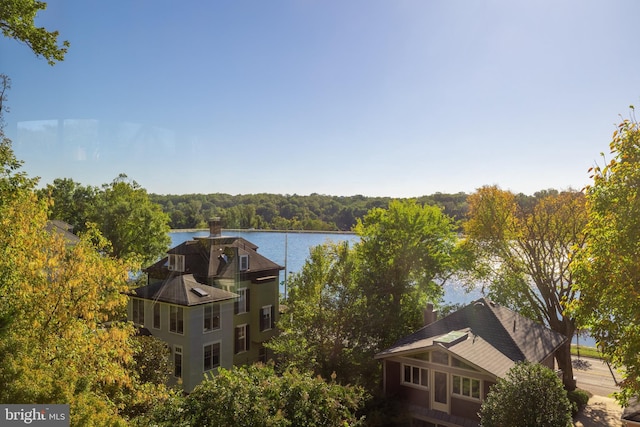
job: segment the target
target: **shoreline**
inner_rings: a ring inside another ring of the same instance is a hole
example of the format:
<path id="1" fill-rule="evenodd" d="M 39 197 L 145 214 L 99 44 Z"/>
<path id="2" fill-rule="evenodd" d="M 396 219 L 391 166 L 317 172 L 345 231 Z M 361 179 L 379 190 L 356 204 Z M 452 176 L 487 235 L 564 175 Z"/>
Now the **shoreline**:
<path id="1" fill-rule="evenodd" d="M 297 233 L 320 234 L 346 234 L 355 235 L 355 233 L 351 231 L 339 231 L 305 230 L 287 230 L 265 229 L 222 229 L 222 231 L 233 232 L 261 232 L 284 233 Z M 201 232 L 205 232 L 209 231 L 209 228 L 191 228 L 187 229 L 170 229 L 169 233 L 182 233 Z"/>

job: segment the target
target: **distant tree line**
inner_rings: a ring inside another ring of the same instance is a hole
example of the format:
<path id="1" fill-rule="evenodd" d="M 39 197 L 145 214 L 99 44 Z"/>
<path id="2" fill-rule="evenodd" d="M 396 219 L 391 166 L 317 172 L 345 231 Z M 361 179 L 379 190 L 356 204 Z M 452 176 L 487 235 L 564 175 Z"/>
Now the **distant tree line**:
<path id="1" fill-rule="evenodd" d="M 358 219 L 362 218 L 373 208 L 387 208 L 392 197 L 369 197 L 361 195 L 347 196 L 333 196 L 314 193 L 307 195 L 288 195 L 261 193 L 256 194 L 234 195 L 222 193 L 206 194 L 163 195 L 149 194 L 150 200 L 160 206 L 170 219 L 170 228 L 178 229 L 206 228 L 208 219 L 212 217 L 221 217 L 224 228 L 242 229 L 303 230 L 332 231 L 351 231 Z M 414 198 L 419 205 L 437 206 L 458 225 L 464 220 L 469 210 L 467 193 L 461 192 L 451 194 L 438 192 L 433 194 Z M 533 195 L 517 194 L 516 198 L 521 207 L 534 206 L 537 200 L 547 195 L 558 194 L 557 190 L 550 189 L 537 192 Z"/>
<path id="2" fill-rule="evenodd" d="M 221 217 L 224 228 L 302 230 L 337 231 L 350 231 L 357 221 L 372 209 L 388 207 L 391 197 L 368 197 L 360 195 L 348 196 L 331 196 L 314 193 L 310 195 L 286 195 L 265 193 L 241 195 L 232 195 L 221 193 L 209 194 L 163 195 L 149 194 L 151 201 L 157 203 L 170 218 L 170 227 L 174 229 L 205 228 L 210 217 Z M 416 199 L 419 204 L 434 205 L 441 207 L 446 214 L 457 220 L 462 219 L 467 211 L 467 194 L 461 192 L 454 194 L 437 193 L 429 196 L 423 196 Z"/>

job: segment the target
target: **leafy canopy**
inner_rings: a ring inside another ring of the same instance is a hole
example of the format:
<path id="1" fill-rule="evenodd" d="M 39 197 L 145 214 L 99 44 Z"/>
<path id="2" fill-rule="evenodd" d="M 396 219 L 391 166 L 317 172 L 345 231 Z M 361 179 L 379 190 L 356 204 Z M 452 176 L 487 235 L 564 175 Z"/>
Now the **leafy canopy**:
<path id="1" fill-rule="evenodd" d="M 365 396 L 363 390 L 357 387 L 345 386 L 293 370 L 287 370 L 281 375 L 276 374 L 272 366 L 257 364 L 249 366 L 236 367 L 231 370 L 220 369 L 217 375 L 212 375 L 195 388 L 193 392 L 185 398 L 175 398 L 157 409 L 148 422 L 154 425 L 171 427 L 190 426 L 236 426 L 240 427 L 281 426 L 355 426 L 364 425 L 364 421 L 357 414 L 362 407 Z"/>
<path id="2" fill-rule="evenodd" d="M 412 200 L 390 202 L 387 209 L 374 208 L 355 226 L 361 241 L 350 248 L 346 243 L 337 245 L 327 244 L 313 248 L 300 273 L 293 275 L 287 284 L 290 290 L 286 303 L 288 310 L 280 319 L 279 326 L 283 333 L 269 345 L 284 363 L 326 376 L 335 373 L 338 381 L 360 384 L 371 390 L 375 390 L 379 380 L 379 364 L 372 358 L 375 354 L 422 325 L 422 314 L 428 300 L 439 301 L 442 291 L 439 283 L 447 277 L 455 264 L 457 238 L 452 221 L 435 206 L 423 206 Z"/>
<path id="3" fill-rule="evenodd" d="M 49 31 L 43 27 L 36 26 L 35 22 L 38 12 L 47 8 L 46 2 L 34 0 L 0 0 L 0 28 L 4 36 L 11 38 L 26 44 L 36 55 L 45 58 L 50 65 L 54 65 L 58 61 L 63 60 L 69 46 L 69 41 L 63 41 L 61 45 L 58 42 L 59 31 Z"/>
<path id="4" fill-rule="evenodd" d="M 640 124 L 635 119 L 628 119 L 620 123 L 610 144 L 611 159 L 603 168 L 595 167 L 591 169 L 593 182 L 587 189 L 589 219 L 586 243 L 578 255 L 575 273 L 578 278 L 577 283 L 581 298 L 574 304 L 580 322 L 588 328 L 605 356 L 609 358 L 615 368 L 621 369 L 624 373 L 618 398 L 624 405 L 630 397 L 640 394 L 640 283 Z"/>
<path id="5" fill-rule="evenodd" d="M 574 248 L 583 244 L 585 237 L 584 229 L 587 219 L 584 194 L 576 191 L 552 192 L 539 193 L 533 201 L 521 204 L 516 196 L 495 186 L 487 186 L 479 189 L 469 197 L 469 207 L 468 220 L 463 224 L 466 238 L 463 244 L 473 259 L 470 277 L 474 282 L 479 280 L 487 284 L 490 298 L 564 335 L 570 339 L 575 331 L 575 321 L 572 315 L 566 311 L 566 305 L 577 298 L 571 266 Z M 565 386 L 570 389 L 574 388 L 569 340 L 556 354 L 557 361 L 563 371 Z"/>

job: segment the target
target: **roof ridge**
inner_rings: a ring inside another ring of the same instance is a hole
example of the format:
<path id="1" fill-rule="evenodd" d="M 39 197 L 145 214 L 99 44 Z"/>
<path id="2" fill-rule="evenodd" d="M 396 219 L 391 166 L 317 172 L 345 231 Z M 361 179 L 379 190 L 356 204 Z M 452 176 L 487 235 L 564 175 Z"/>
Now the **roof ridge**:
<path id="1" fill-rule="evenodd" d="M 508 311 L 516 316 L 523 317 L 518 313 L 509 309 L 486 298 L 486 297 L 480 298 L 485 302 L 486 302 L 485 306 L 489 307 L 489 310 L 492 315 L 501 326 L 503 330 L 506 334 L 508 338 L 514 345 L 520 354 L 521 360 L 526 360 L 527 358 L 524 351 L 518 343 L 514 338 L 508 327 L 504 324 L 497 314 L 495 308 L 498 307 L 507 309 Z M 498 348 L 501 353 L 504 354 L 503 350 Z M 510 357 L 505 354 L 505 356 Z"/>

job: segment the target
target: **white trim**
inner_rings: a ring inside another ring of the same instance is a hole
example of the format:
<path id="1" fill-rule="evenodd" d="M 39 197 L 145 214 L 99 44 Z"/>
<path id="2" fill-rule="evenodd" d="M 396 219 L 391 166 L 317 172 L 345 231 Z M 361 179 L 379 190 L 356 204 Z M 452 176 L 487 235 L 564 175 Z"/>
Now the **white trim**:
<path id="1" fill-rule="evenodd" d="M 401 385 L 410 387 L 417 388 L 424 390 L 429 390 L 429 384 L 430 382 L 429 377 L 429 373 L 430 369 L 424 366 L 421 366 L 408 363 L 402 363 L 401 366 L 400 376 L 400 380 Z M 411 377 L 408 382 L 405 378 L 405 374 L 406 368 L 410 369 L 409 373 Z M 416 383 L 414 380 L 415 376 L 416 372 L 418 376 Z"/>
<path id="2" fill-rule="evenodd" d="M 162 312 L 160 304 L 156 301 L 152 301 L 152 328 L 157 330 L 161 330 L 162 328 Z M 156 321 L 155 313 L 156 307 L 158 311 L 158 325 L 156 328 L 155 319 Z"/>
<path id="3" fill-rule="evenodd" d="M 469 400 L 477 402 L 481 401 L 483 396 L 483 380 L 479 378 L 472 377 L 464 375 L 458 375 L 451 373 L 451 395 L 462 399 Z M 478 397 L 472 397 L 473 384 L 473 380 L 478 382 Z M 464 381 L 465 379 L 469 380 L 469 394 L 468 396 L 464 394 Z M 454 382 L 454 377 L 459 377 L 460 381 L 458 385 L 460 393 L 455 393 Z"/>
<path id="4" fill-rule="evenodd" d="M 203 333 L 209 333 L 220 330 L 222 326 L 221 309 L 219 303 L 212 303 L 210 304 L 206 304 L 202 306 L 203 319 L 203 323 L 202 325 L 203 329 Z M 212 328 L 206 330 L 205 323 L 207 319 L 206 312 L 206 307 L 211 307 L 212 311 L 212 315 L 210 319 L 211 321 Z M 217 327 L 214 327 L 214 319 L 217 317 L 218 323 Z M 216 315 L 216 307 L 217 309 L 217 316 Z"/>
<path id="5" fill-rule="evenodd" d="M 236 314 L 243 314 L 248 312 L 247 307 L 247 293 L 249 289 L 248 287 L 243 287 L 245 288 L 240 288 L 237 290 L 238 296 L 239 294 L 238 301 L 238 313 Z"/>
<path id="6" fill-rule="evenodd" d="M 239 340 L 236 334 L 236 330 L 242 329 L 243 333 L 243 350 L 235 352 L 235 354 L 238 354 L 247 352 L 247 343 L 249 338 L 247 335 L 247 325 L 249 324 L 239 324 L 241 325 L 237 325 L 234 329 L 234 345 L 235 347 L 235 342 Z"/>
<path id="7" fill-rule="evenodd" d="M 238 267 L 240 271 L 244 271 L 249 270 L 249 255 L 245 255 L 240 255 L 239 258 L 239 262 Z"/>
<path id="8" fill-rule="evenodd" d="M 178 345 L 174 345 L 174 352 L 172 360 L 173 370 L 173 374 L 174 378 L 183 378 L 184 358 L 183 350 L 182 346 Z M 180 376 L 176 376 L 175 373 L 175 366 L 176 356 L 180 354 Z"/>
<path id="9" fill-rule="evenodd" d="M 184 320 L 185 316 L 185 312 L 184 307 L 177 305 L 169 305 L 168 316 L 168 329 L 170 333 L 182 336 L 185 335 L 186 325 Z M 182 314 L 182 332 L 178 332 L 178 328 L 179 322 L 177 317 L 176 319 L 176 331 L 171 330 L 172 326 L 171 327 L 171 322 L 172 310 L 173 308 L 177 309 L 176 316 L 180 311 Z"/>

